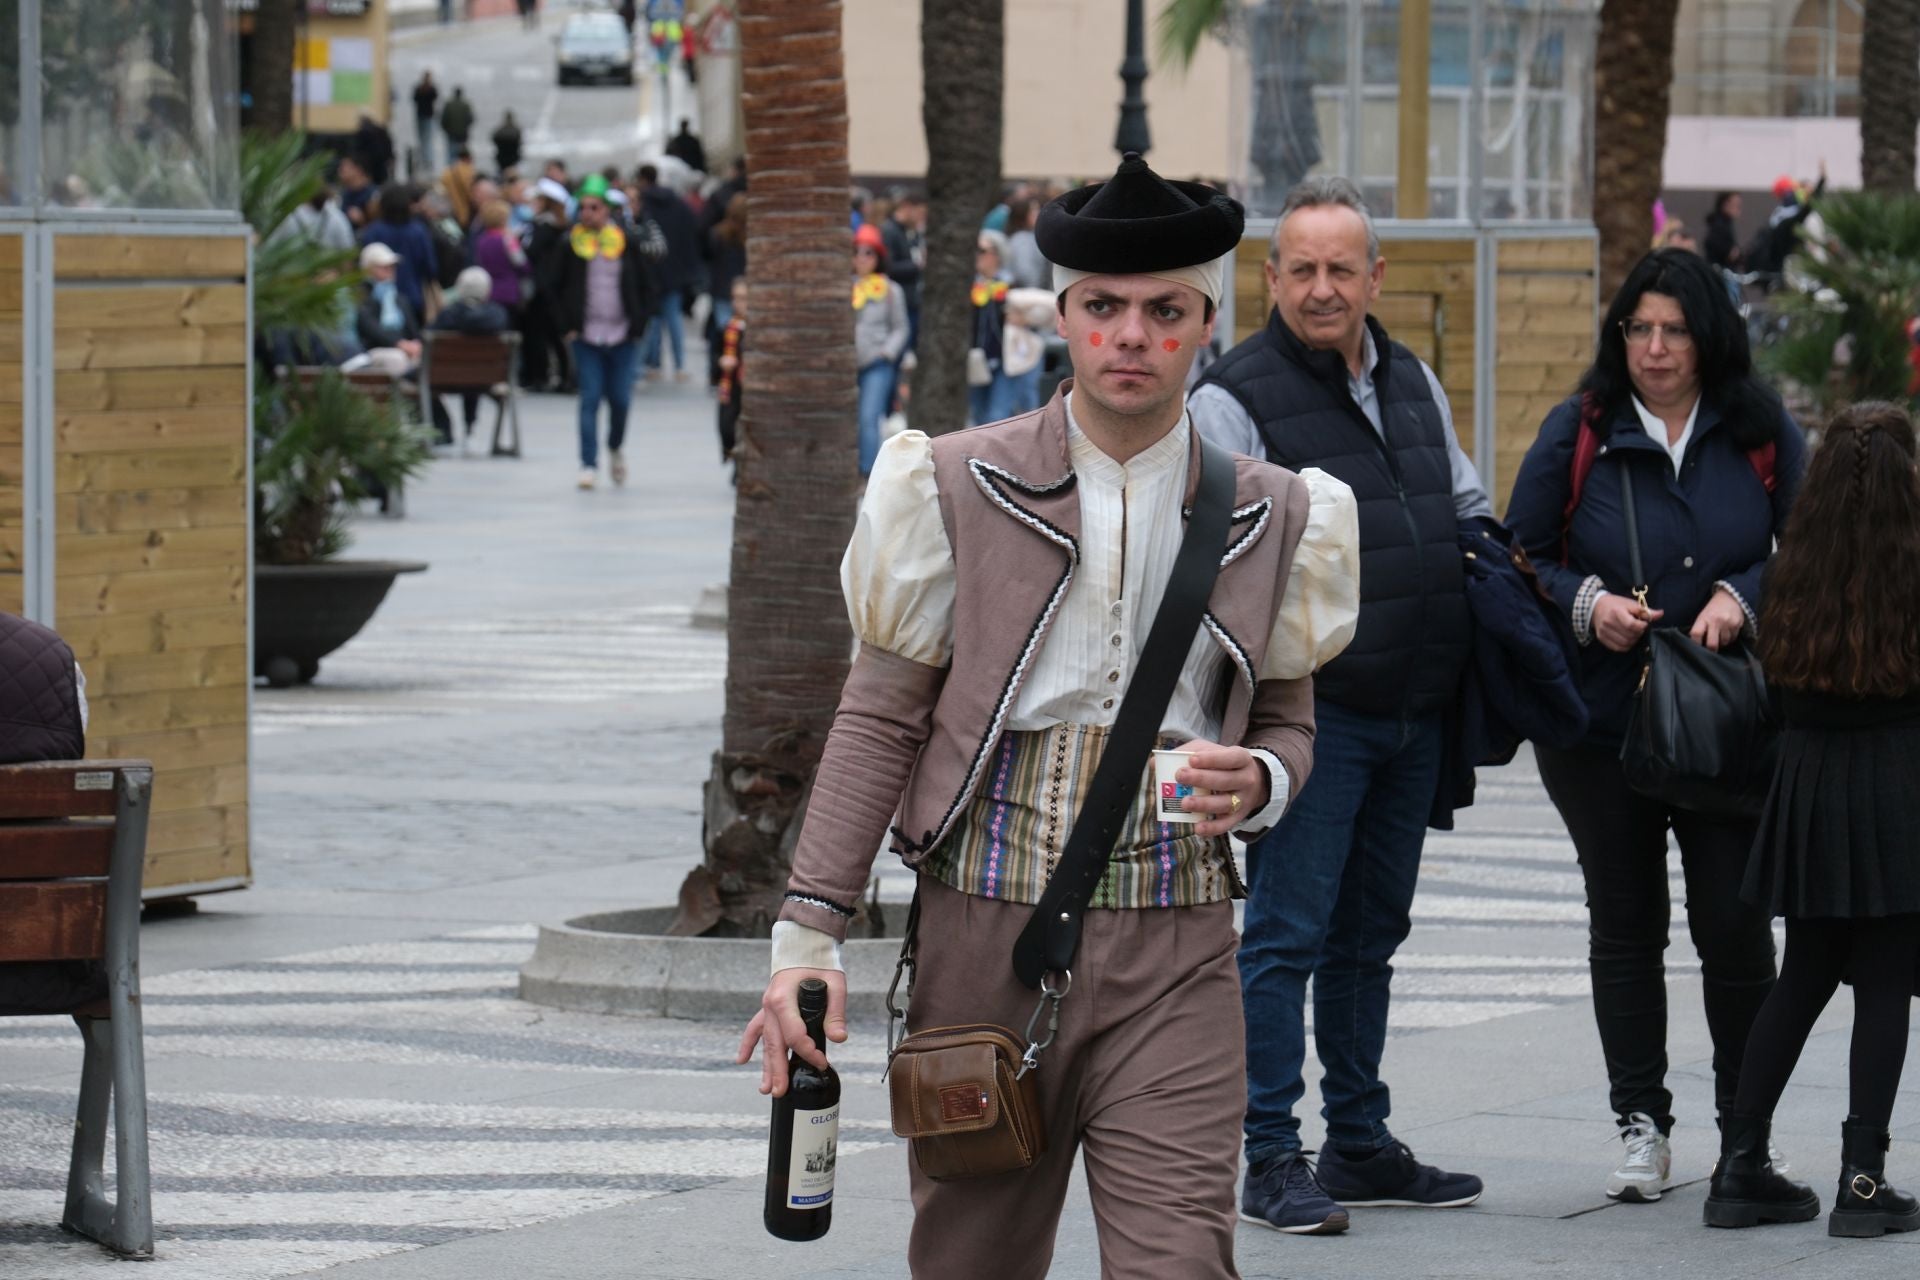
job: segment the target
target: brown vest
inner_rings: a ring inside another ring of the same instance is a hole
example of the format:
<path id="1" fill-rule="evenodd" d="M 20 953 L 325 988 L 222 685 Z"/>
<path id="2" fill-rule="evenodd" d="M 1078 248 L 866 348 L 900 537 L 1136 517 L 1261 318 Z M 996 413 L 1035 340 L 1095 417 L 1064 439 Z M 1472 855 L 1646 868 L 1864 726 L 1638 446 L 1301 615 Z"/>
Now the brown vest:
<path id="1" fill-rule="evenodd" d="M 1064 385 L 1051 402 L 1034 413 L 934 439 L 933 454 L 942 515 L 956 565 L 954 659 L 944 672 L 864 645 L 848 680 L 794 855 L 790 894 L 781 916 L 842 936 L 898 803 L 892 848 L 917 867 L 946 836 L 972 795 L 1077 567 L 1081 522 L 1076 480 L 1070 462 Z M 1203 623 L 1238 672 L 1224 715 L 1220 741 L 1270 749 L 1286 766 L 1296 795 L 1311 765 L 1311 680 L 1256 682 L 1292 559 L 1308 515 L 1308 490 L 1297 474 L 1237 455 L 1235 508 L 1228 545 Z M 1198 439 L 1189 455 L 1187 502 L 1198 488 Z"/>

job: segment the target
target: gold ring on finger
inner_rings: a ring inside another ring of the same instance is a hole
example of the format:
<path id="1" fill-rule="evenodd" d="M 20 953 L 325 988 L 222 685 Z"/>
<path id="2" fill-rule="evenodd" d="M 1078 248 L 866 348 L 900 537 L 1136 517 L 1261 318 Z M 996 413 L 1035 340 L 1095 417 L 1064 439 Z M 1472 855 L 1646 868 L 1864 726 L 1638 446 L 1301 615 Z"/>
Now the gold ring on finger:
<path id="1" fill-rule="evenodd" d="M 1237 813 L 1241 805 L 1241 798 L 1236 791 L 1235 793 L 1229 793 L 1230 805 L 1229 813 Z"/>

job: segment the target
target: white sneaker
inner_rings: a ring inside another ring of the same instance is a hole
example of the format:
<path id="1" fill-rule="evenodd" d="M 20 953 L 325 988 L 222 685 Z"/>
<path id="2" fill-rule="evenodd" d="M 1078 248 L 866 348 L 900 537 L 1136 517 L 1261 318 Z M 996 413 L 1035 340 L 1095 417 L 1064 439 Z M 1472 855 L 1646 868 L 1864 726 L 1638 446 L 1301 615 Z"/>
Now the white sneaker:
<path id="1" fill-rule="evenodd" d="M 1632 1113 L 1619 1133 L 1626 1148 L 1625 1159 L 1609 1178 L 1606 1189 L 1607 1198 L 1634 1203 L 1656 1203 L 1671 1185 L 1671 1153 L 1669 1139 L 1660 1132 L 1654 1120 L 1644 1113 Z"/>
<path id="2" fill-rule="evenodd" d="M 591 490 L 595 488 L 597 478 L 595 468 L 585 467 L 579 473 L 577 484 L 580 490 Z"/>
<path id="3" fill-rule="evenodd" d="M 622 452 L 614 449 L 610 454 L 610 476 L 613 484 L 620 487 L 627 481 L 627 469 Z"/>

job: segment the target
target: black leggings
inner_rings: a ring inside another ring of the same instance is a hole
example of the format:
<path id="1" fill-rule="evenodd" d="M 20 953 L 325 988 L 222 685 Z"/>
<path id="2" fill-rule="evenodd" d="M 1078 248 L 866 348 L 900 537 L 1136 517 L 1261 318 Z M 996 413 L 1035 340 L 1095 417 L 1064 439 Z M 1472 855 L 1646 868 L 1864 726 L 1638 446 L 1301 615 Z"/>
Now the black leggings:
<path id="1" fill-rule="evenodd" d="M 1855 1008 L 1850 1055 L 1850 1115 L 1885 1131 L 1889 1126 L 1907 1048 L 1911 999 L 1914 995 L 1916 956 L 1920 953 L 1920 916 L 1907 915 L 1867 919 L 1787 919 L 1785 953 L 1779 977 L 1751 1028 L 1739 1081 L 1736 1109 L 1749 1114 L 1772 1116 L 1813 1026 L 1844 976 L 1853 984 Z"/>
<path id="2" fill-rule="evenodd" d="M 1650 1116 L 1664 1133 L 1673 1127 L 1671 1094 L 1667 1085 L 1667 997 L 1664 952 L 1669 942 L 1668 830 L 1677 840 L 1685 883 L 1687 925 L 1701 964 L 1704 1009 L 1712 1043 L 1716 1110 L 1733 1105 L 1750 1027 L 1774 980 L 1774 947 L 1769 913 L 1740 901 L 1739 887 L 1756 829 L 1752 821 L 1729 822 L 1671 808 L 1631 790 L 1614 751 L 1591 747 L 1560 751 L 1538 747 L 1536 755 L 1543 783 L 1565 822 L 1577 851 L 1587 893 L 1593 1002 L 1609 1078 L 1611 1104 L 1622 1123 L 1636 1111 Z"/>

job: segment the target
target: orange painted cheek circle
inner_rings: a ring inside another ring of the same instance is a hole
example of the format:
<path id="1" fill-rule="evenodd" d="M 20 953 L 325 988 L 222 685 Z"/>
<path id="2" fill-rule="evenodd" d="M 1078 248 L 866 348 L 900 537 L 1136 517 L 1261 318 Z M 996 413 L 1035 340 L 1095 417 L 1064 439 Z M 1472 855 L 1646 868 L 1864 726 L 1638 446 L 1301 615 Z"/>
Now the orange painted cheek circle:
<path id="1" fill-rule="evenodd" d="M 1175 353 L 1180 349 L 1181 345 L 1179 341 L 1170 338 L 1163 341 L 1162 346 L 1164 351 L 1171 353 Z"/>
<path id="2" fill-rule="evenodd" d="M 1104 338 L 1102 333 L 1095 331 L 1090 334 L 1090 346 L 1098 347 L 1104 344 Z"/>

